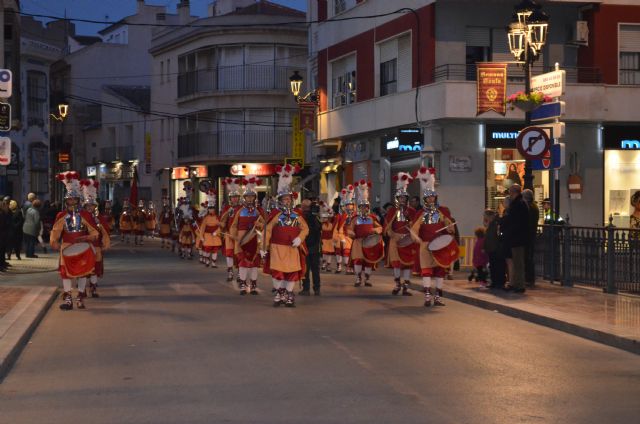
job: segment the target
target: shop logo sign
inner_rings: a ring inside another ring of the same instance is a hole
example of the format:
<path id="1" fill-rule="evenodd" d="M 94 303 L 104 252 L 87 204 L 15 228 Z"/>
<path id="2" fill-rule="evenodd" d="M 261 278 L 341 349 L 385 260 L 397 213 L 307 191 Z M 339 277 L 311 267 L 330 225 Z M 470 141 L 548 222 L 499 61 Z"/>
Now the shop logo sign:
<path id="1" fill-rule="evenodd" d="M 495 139 L 512 139 L 514 140 L 518 138 L 519 132 L 493 132 L 492 134 L 492 138 Z"/>
<path id="2" fill-rule="evenodd" d="M 640 149 L 640 141 L 638 140 L 622 140 L 621 143 L 621 149 L 630 150 Z"/>
<path id="3" fill-rule="evenodd" d="M 414 146 L 408 145 L 400 145 L 398 148 L 399 151 L 404 152 L 421 151 L 422 149 L 422 145 L 412 145 Z"/>

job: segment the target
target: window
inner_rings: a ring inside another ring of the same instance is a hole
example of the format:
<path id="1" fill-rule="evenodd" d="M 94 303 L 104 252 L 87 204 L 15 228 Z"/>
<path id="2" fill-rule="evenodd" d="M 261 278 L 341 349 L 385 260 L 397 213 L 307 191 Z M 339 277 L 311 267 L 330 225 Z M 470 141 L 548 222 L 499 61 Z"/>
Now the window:
<path id="1" fill-rule="evenodd" d="M 28 115 L 28 125 L 44 125 L 46 113 L 47 93 L 46 75 L 44 73 L 35 71 L 27 71 L 27 93 Z"/>
<path id="2" fill-rule="evenodd" d="M 393 59 L 388 61 L 387 61 L 380 64 L 380 96 L 386 96 L 384 95 L 395 93 L 397 90 L 397 59 Z"/>
<path id="3" fill-rule="evenodd" d="M 640 25 L 621 25 L 619 31 L 619 76 L 618 83 L 622 85 L 640 85 Z"/>
<path id="4" fill-rule="evenodd" d="M 356 73 L 355 69 L 356 63 L 356 57 L 355 54 L 335 61 L 331 63 L 331 73 L 332 77 L 331 81 L 332 105 L 331 107 L 334 108 L 350 104 L 356 102 Z"/>
<path id="5" fill-rule="evenodd" d="M 336 15 L 341 13 L 352 8 L 356 6 L 356 0 L 333 0 L 333 15 Z"/>
<path id="6" fill-rule="evenodd" d="M 49 193 L 48 182 L 48 171 L 37 170 L 32 170 L 30 173 L 30 190 L 33 192 L 38 194 L 43 193 Z"/>

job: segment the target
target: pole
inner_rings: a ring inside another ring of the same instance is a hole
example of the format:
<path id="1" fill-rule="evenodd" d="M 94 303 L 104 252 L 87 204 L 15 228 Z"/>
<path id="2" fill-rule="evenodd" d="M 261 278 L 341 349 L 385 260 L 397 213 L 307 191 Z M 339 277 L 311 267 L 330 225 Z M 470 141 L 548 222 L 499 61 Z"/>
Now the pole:
<path id="1" fill-rule="evenodd" d="M 532 57 L 529 46 L 527 44 L 527 49 L 525 61 L 524 65 L 525 77 L 525 92 L 528 97 L 531 93 L 531 71 Z M 524 189 L 528 189 L 533 190 L 533 181 L 534 179 L 531 160 L 527 159 L 525 161 Z M 529 127 L 531 124 L 531 112 L 526 111 L 525 114 L 525 127 Z"/>

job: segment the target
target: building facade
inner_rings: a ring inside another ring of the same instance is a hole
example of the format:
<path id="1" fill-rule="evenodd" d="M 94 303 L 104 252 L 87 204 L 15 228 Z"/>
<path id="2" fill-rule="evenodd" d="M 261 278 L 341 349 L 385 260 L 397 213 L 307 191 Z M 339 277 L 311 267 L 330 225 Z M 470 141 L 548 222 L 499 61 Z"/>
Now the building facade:
<path id="1" fill-rule="evenodd" d="M 460 224 L 461 233 L 469 236 L 480 222 L 485 207 L 499 208 L 509 185 L 522 179 L 524 161 L 515 148 L 515 136 L 524 126 L 524 113 L 510 109 L 505 116 L 491 112 L 476 117 L 476 61 L 512 62 L 505 29 L 512 17 L 514 1 L 479 2 L 468 0 L 411 0 L 392 2 L 326 0 L 308 3 L 311 24 L 310 41 L 312 65 L 320 92 L 317 144 L 324 159 L 335 164 L 323 174 L 325 194 L 329 198 L 335 194 L 335 180 L 341 184 L 367 177 L 374 182 L 375 198 L 381 205 L 392 199 L 391 176 L 398 171 L 415 169 L 422 164 L 437 167 L 439 200 L 451 208 Z M 638 47 L 640 32 L 640 6 L 623 0 L 598 2 L 544 1 L 544 9 L 551 17 L 548 40 L 533 70 L 534 75 L 554 70 L 556 62 L 567 74 L 566 94 L 565 137 L 567 165 L 560 170 L 560 213 L 576 225 L 601 225 L 613 214 L 615 223 L 624 223 L 630 212 L 629 196 L 640 171 L 635 142 L 622 144 L 622 140 L 637 140 L 633 123 L 637 121 Z M 537 201 L 550 196 L 554 171 L 535 171 L 534 187 Z M 524 89 L 524 73 L 517 65 L 509 64 L 507 95 Z M 571 173 L 581 175 L 584 189 L 580 199 L 570 196 L 566 184 Z M 339 20 L 361 16 L 374 18 Z M 574 158 L 574 167 L 569 166 L 569 157 Z M 403 7 L 411 10 L 392 14 Z"/>

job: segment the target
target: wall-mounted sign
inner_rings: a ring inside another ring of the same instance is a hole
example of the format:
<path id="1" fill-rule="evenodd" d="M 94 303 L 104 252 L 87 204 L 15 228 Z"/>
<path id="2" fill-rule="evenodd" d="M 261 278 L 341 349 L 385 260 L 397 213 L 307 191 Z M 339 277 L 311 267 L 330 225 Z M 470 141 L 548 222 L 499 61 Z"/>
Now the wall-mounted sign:
<path id="1" fill-rule="evenodd" d="M 86 173 L 87 177 L 96 177 L 97 175 L 97 166 L 93 165 L 87 166 Z"/>
<path id="2" fill-rule="evenodd" d="M 384 155 L 392 155 L 404 153 L 421 152 L 423 148 L 424 140 L 423 134 L 420 128 L 407 128 L 403 129 L 399 129 L 397 134 L 386 136 L 382 138 L 382 150 Z"/>
<path id="3" fill-rule="evenodd" d="M 171 178 L 175 180 L 188 179 L 192 177 L 199 178 L 204 178 L 208 176 L 208 171 L 206 166 L 193 166 L 189 167 L 178 167 L 172 168 Z M 191 176 L 188 174 L 191 170 Z"/>
<path id="4" fill-rule="evenodd" d="M 369 144 L 365 139 L 360 141 L 355 141 L 347 142 L 345 148 L 344 154 L 345 156 L 345 160 L 353 162 L 357 162 L 361 161 L 368 160 L 370 155 Z"/>
<path id="5" fill-rule="evenodd" d="M 472 172 L 472 161 L 471 156 L 465 156 L 449 155 L 449 172 Z"/>
<path id="6" fill-rule="evenodd" d="M 11 105 L 7 103 L 0 103 L 0 131 L 11 131 Z"/>
<path id="7" fill-rule="evenodd" d="M 515 143 L 519 133 L 523 127 L 523 125 L 497 124 L 487 124 L 485 127 L 485 148 L 515 148 Z"/>
<path id="8" fill-rule="evenodd" d="M 550 97 L 559 97 L 565 94 L 566 76 L 566 71 L 562 70 L 558 70 L 531 77 L 531 92 L 541 92 Z"/>
<path id="9" fill-rule="evenodd" d="M 12 72 L 7 69 L 0 69 L 0 98 L 8 98 L 12 96 Z"/>
<path id="10" fill-rule="evenodd" d="M 502 115 L 506 115 L 506 103 L 507 63 L 476 63 L 477 73 L 477 115 L 490 111 L 494 111 Z"/>
<path id="11" fill-rule="evenodd" d="M 9 165 L 11 162 L 11 144 L 12 146 L 11 140 L 7 137 L 0 137 L 0 165 L 5 166 Z"/>
<path id="12" fill-rule="evenodd" d="M 604 129 L 603 140 L 604 148 L 610 150 L 640 150 L 640 126 L 605 126 Z"/>
<path id="13" fill-rule="evenodd" d="M 58 163 L 62 164 L 63 163 L 69 163 L 70 161 L 70 153 L 66 152 L 59 152 L 58 155 Z"/>
<path id="14" fill-rule="evenodd" d="M 259 176 L 266 176 L 275 174 L 275 164 L 265 164 L 243 163 L 239 163 L 231 165 L 230 170 L 231 175 L 238 176 L 254 175 Z"/>

